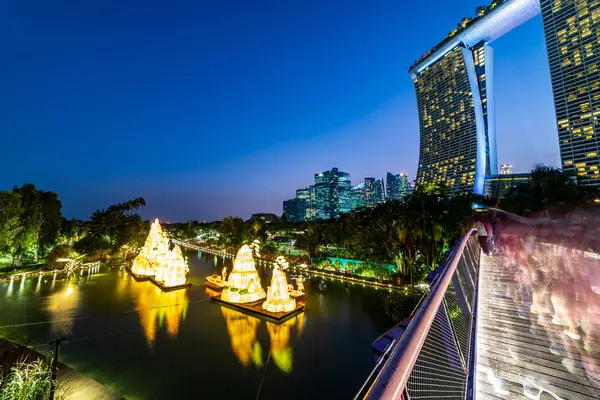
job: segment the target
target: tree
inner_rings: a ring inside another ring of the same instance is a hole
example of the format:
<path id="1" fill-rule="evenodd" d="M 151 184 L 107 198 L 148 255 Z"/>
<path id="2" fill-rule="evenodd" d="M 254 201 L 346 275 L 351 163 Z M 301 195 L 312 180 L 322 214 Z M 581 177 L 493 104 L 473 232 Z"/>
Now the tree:
<path id="1" fill-rule="evenodd" d="M 15 243 L 12 250 L 13 260 L 13 264 L 17 266 L 21 265 L 23 256 L 34 251 L 34 262 L 37 258 L 39 246 L 40 232 L 43 221 L 43 209 L 40 197 L 40 193 L 33 184 L 25 184 L 20 188 L 14 186 L 13 191 L 21 196 L 22 211 L 19 222 L 20 228 L 15 238 Z"/>
<path id="2" fill-rule="evenodd" d="M 138 214 L 133 212 L 146 205 L 144 198 L 136 198 L 136 199 L 121 203 L 109 206 L 106 210 L 96 210 L 92 215 L 88 227 L 88 234 L 75 244 L 75 250 L 81 253 L 84 253 L 96 258 L 102 258 L 117 254 L 125 258 L 131 256 L 138 248 L 142 246 L 148 231 L 148 226 L 142 220 Z"/>
<path id="3" fill-rule="evenodd" d="M 247 233 L 246 230 L 246 226 L 244 222 L 241 218 L 233 217 L 225 217 L 217 227 L 217 231 L 219 234 L 219 243 L 227 248 L 231 250 L 237 250 L 243 242 Z"/>
<path id="4" fill-rule="evenodd" d="M 4 191 L 0 193 L 0 252 L 13 253 L 13 247 L 16 242 L 16 238 L 21 228 L 20 225 L 20 220 L 22 212 L 21 197 L 19 194 L 12 192 Z"/>
<path id="5" fill-rule="evenodd" d="M 593 187 L 585 185 L 580 181 L 576 181 L 568 174 L 558 168 L 538 165 L 531 172 L 529 182 L 521 184 L 511 189 L 505 199 L 501 200 L 499 206 L 504 209 L 522 215 L 541 213 L 547 218 L 566 215 L 577 208 L 589 205 L 595 205 L 594 201 L 598 195 L 598 191 Z"/>
<path id="6" fill-rule="evenodd" d="M 25 184 L 21 187 L 14 187 L 12 191 L 21 197 L 22 209 L 19 224 L 21 228 L 18 234 L 14 239 L 13 254 L 13 261 L 16 265 L 20 265 L 23 255 L 34 252 L 34 262 L 38 262 L 38 256 L 40 253 L 45 254 L 48 249 L 55 243 L 61 225 L 62 219 L 61 211 L 62 205 L 55 193 L 36 189 L 33 184 Z"/>
<path id="7" fill-rule="evenodd" d="M 308 224 L 305 229 L 303 234 L 298 236 L 295 245 L 296 247 L 305 251 L 310 259 L 316 257 L 319 253 L 319 248 L 324 244 L 322 234 L 319 230 L 317 224 Z"/>

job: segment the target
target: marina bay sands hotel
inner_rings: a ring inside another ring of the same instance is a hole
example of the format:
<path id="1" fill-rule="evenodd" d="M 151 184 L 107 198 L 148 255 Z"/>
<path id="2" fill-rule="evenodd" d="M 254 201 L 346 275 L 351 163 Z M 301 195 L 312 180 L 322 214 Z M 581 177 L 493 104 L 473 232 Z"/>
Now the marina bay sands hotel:
<path id="1" fill-rule="evenodd" d="M 541 14 L 543 20 L 557 122 L 562 168 L 581 177 L 587 184 L 600 185 L 600 0 L 495 0 L 490 6 L 477 8 L 478 15 L 471 19 L 467 18 L 441 42 L 415 62 L 408 71 L 415 84 L 420 126 L 420 152 L 417 183 L 436 182 L 449 187 L 452 193 L 471 191 L 483 194 L 485 176 L 497 174 L 494 90 L 494 53 L 490 43 L 516 27 Z"/>

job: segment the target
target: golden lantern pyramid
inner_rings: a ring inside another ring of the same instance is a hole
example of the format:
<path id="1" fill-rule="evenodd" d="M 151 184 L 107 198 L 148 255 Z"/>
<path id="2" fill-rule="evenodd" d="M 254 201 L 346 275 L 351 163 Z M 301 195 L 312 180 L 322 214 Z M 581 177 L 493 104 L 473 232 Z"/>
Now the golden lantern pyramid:
<path id="1" fill-rule="evenodd" d="M 149 234 L 143 247 L 134 260 L 131 270 L 136 276 L 150 278 L 162 287 L 169 288 L 186 285 L 189 268 L 185 259 L 179 246 L 175 245 L 173 249 L 169 249 L 169 241 L 162 230 L 158 218 L 152 224 Z"/>
<path id="2" fill-rule="evenodd" d="M 225 288 L 222 293 L 221 300 L 233 303 L 248 303 L 257 301 L 266 297 L 266 294 L 261 285 L 260 278 L 256 269 L 252 251 L 248 245 L 243 245 L 238 252 L 234 261 L 233 268 L 225 284 Z"/>
<path id="3" fill-rule="evenodd" d="M 288 285 L 285 273 L 281 269 L 281 267 L 287 264 L 283 258 L 279 256 L 274 267 L 272 276 L 271 285 L 268 287 L 266 301 L 262 304 L 262 308 L 270 312 L 276 313 L 281 312 L 292 312 L 296 307 L 296 300 L 290 296 Z"/>
<path id="4" fill-rule="evenodd" d="M 134 260 L 131 270 L 135 275 L 142 277 L 151 277 L 155 276 L 161 263 L 169 250 L 169 243 L 168 239 L 162 230 L 158 219 L 155 219 L 151 226 L 150 231 L 144 245 Z"/>

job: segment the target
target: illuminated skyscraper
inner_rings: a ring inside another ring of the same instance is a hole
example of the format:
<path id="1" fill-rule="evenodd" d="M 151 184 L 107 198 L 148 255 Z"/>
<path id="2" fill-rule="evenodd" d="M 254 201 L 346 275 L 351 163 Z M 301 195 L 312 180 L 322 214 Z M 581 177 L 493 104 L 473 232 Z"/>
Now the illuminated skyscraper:
<path id="1" fill-rule="evenodd" d="M 398 200 L 400 197 L 400 174 L 393 174 L 387 171 L 386 182 L 386 196 L 388 200 Z"/>
<path id="2" fill-rule="evenodd" d="M 296 190 L 296 195 L 297 221 L 300 222 L 311 221 L 312 199 L 311 200 L 310 186 L 309 188 L 301 189 Z"/>
<path id="3" fill-rule="evenodd" d="M 376 179 L 371 177 L 366 177 L 364 181 L 364 187 L 365 203 L 366 207 L 373 208 L 376 206 L 375 187 L 375 183 Z"/>
<path id="4" fill-rule="evenodd" d="M 479 7 L 477 17 L 465 19 L 442 41 L 413 64 L 409 71 L 415 85 L 419 112 L 421 139 L 417 184 L 436 182 L 448 185 L 453 193 L 466 190 L 482 193 L 484 175 L 495 175 L 497 166 L 495 144 L 493 52 L 488 44 L 537 15 L 542 14 L 553 92 L 562 165 L 565 171 L 575 173 L 587 184 L 600 185 L 600 48 L 600 2 L 596 0 L 495 0 L 487 7 Z"/>
<path id="5" fill-rule="evenodd" d="M 596 185 L 600 184 L 600 71 L 600 2 L 593 0 L 564 1 L 552 0 L 541 0 L 542 14 L 550 68 L 557 122 L 562 165 L 565 171 L 575 173 L 586 183 Z"/>
<path id="6" fill-rule="evenodd" d="M 347 213 L 352 210 L 351 203 L 351 188 L 352 188 L 349 174 L 344 172 L 338 172 L 338 184 L 337 188 L 338 192 L 338 203 L 339 205 L 338 210 L 339 214 Z"/>
<path id="7" fill-rule="evenodd" d="M 366 177 L 364 181 L 365 187 L 365 193 L 366 207 L 373 208 L 380 204 L 382 204 L 385 200 L 383 179 L 377 179 L 370 177 Z"/>
<path id="8" fill-rule="evenodd" d="M 408 71 L 414 82 L 418 106 L 420 129 L 420 153 L 416 185 L 433 182 L 448 186 L 451 194 L 470 190 L 482 195 L 485 175 L 497 174 L 494 93 L 493 49 L 488 45 L 494 40 L 540 13 L 539 0 L 495 0 L 490 6 L 479 8 L 475 18 L 464 18 L 458 28 L 449 33 L 447 37 L 413 64 Z"/>
<path id="9" fill-rule="evenodd" d="M 351 210 L 357 210 L 366 207 L 365 183 L 363 182 L 351 188 L 350 199 L 351 197 Z"/>
<path id="10" fill-rule="evenodd" d="M 406 197 L 409 193 L 409 183 L 408 178 L 406 173 L 402 173 L 401 175 L 400 173 L 400 180 L 399 184 L 400 194 L 401 198 L 402 198 Z"/>
<path id="11" fill-rule="evenodd" d="M 400 200 L 404 198 L 408 193 L 408 181 L 407 174 L 404 173 L 395 175 L 389 172 L 388 171 L 386 178 L 386 194 L 387 200 Z"/>

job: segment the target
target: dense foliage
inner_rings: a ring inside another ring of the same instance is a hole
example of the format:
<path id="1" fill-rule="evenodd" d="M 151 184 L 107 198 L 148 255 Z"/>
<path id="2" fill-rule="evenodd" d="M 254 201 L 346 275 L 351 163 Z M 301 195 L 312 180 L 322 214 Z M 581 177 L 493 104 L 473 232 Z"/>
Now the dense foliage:
<path id="1" fill-rule="evenodd" d="M 507 196 L 498 203 L 499 208 L 521 215 L 530 216 L 538 216 L 546 218 L 562 218 L 578 210 L 597 209 L 598 189 L 591 186 L 586 186 L 563 171 L 556 168 L 539 165 L 531 171 L 529 182 L 518 185 L 510 190 Z"/>
<path id="2" fill-rule="evenodd" d="M 39 255 L 44 255 L 53 245 L 61 226 L 62 219 L 61 210 L 62 205 L 55 193 L 36 189 L 33 184 L 25 184 L 21 188 L 15 186 L 11 192 L 7 191 L 0 192 L 0 252 L 11 255 L 13 265 L 18 266 L 22 264 L 25 258 L 30 258 L 36 263 Z"/>
<path id="3" fill-rule="evenodd" d="M 52 371 L 50 361 L 42 358 L 34 361 L 21 360 L 11 365 L 10 370 L 6 373 L 0 373 L 0 400 L 23 400 L 27 399 L 38 400 L 45 400 L 51 398 L 52 377 Z"/>

